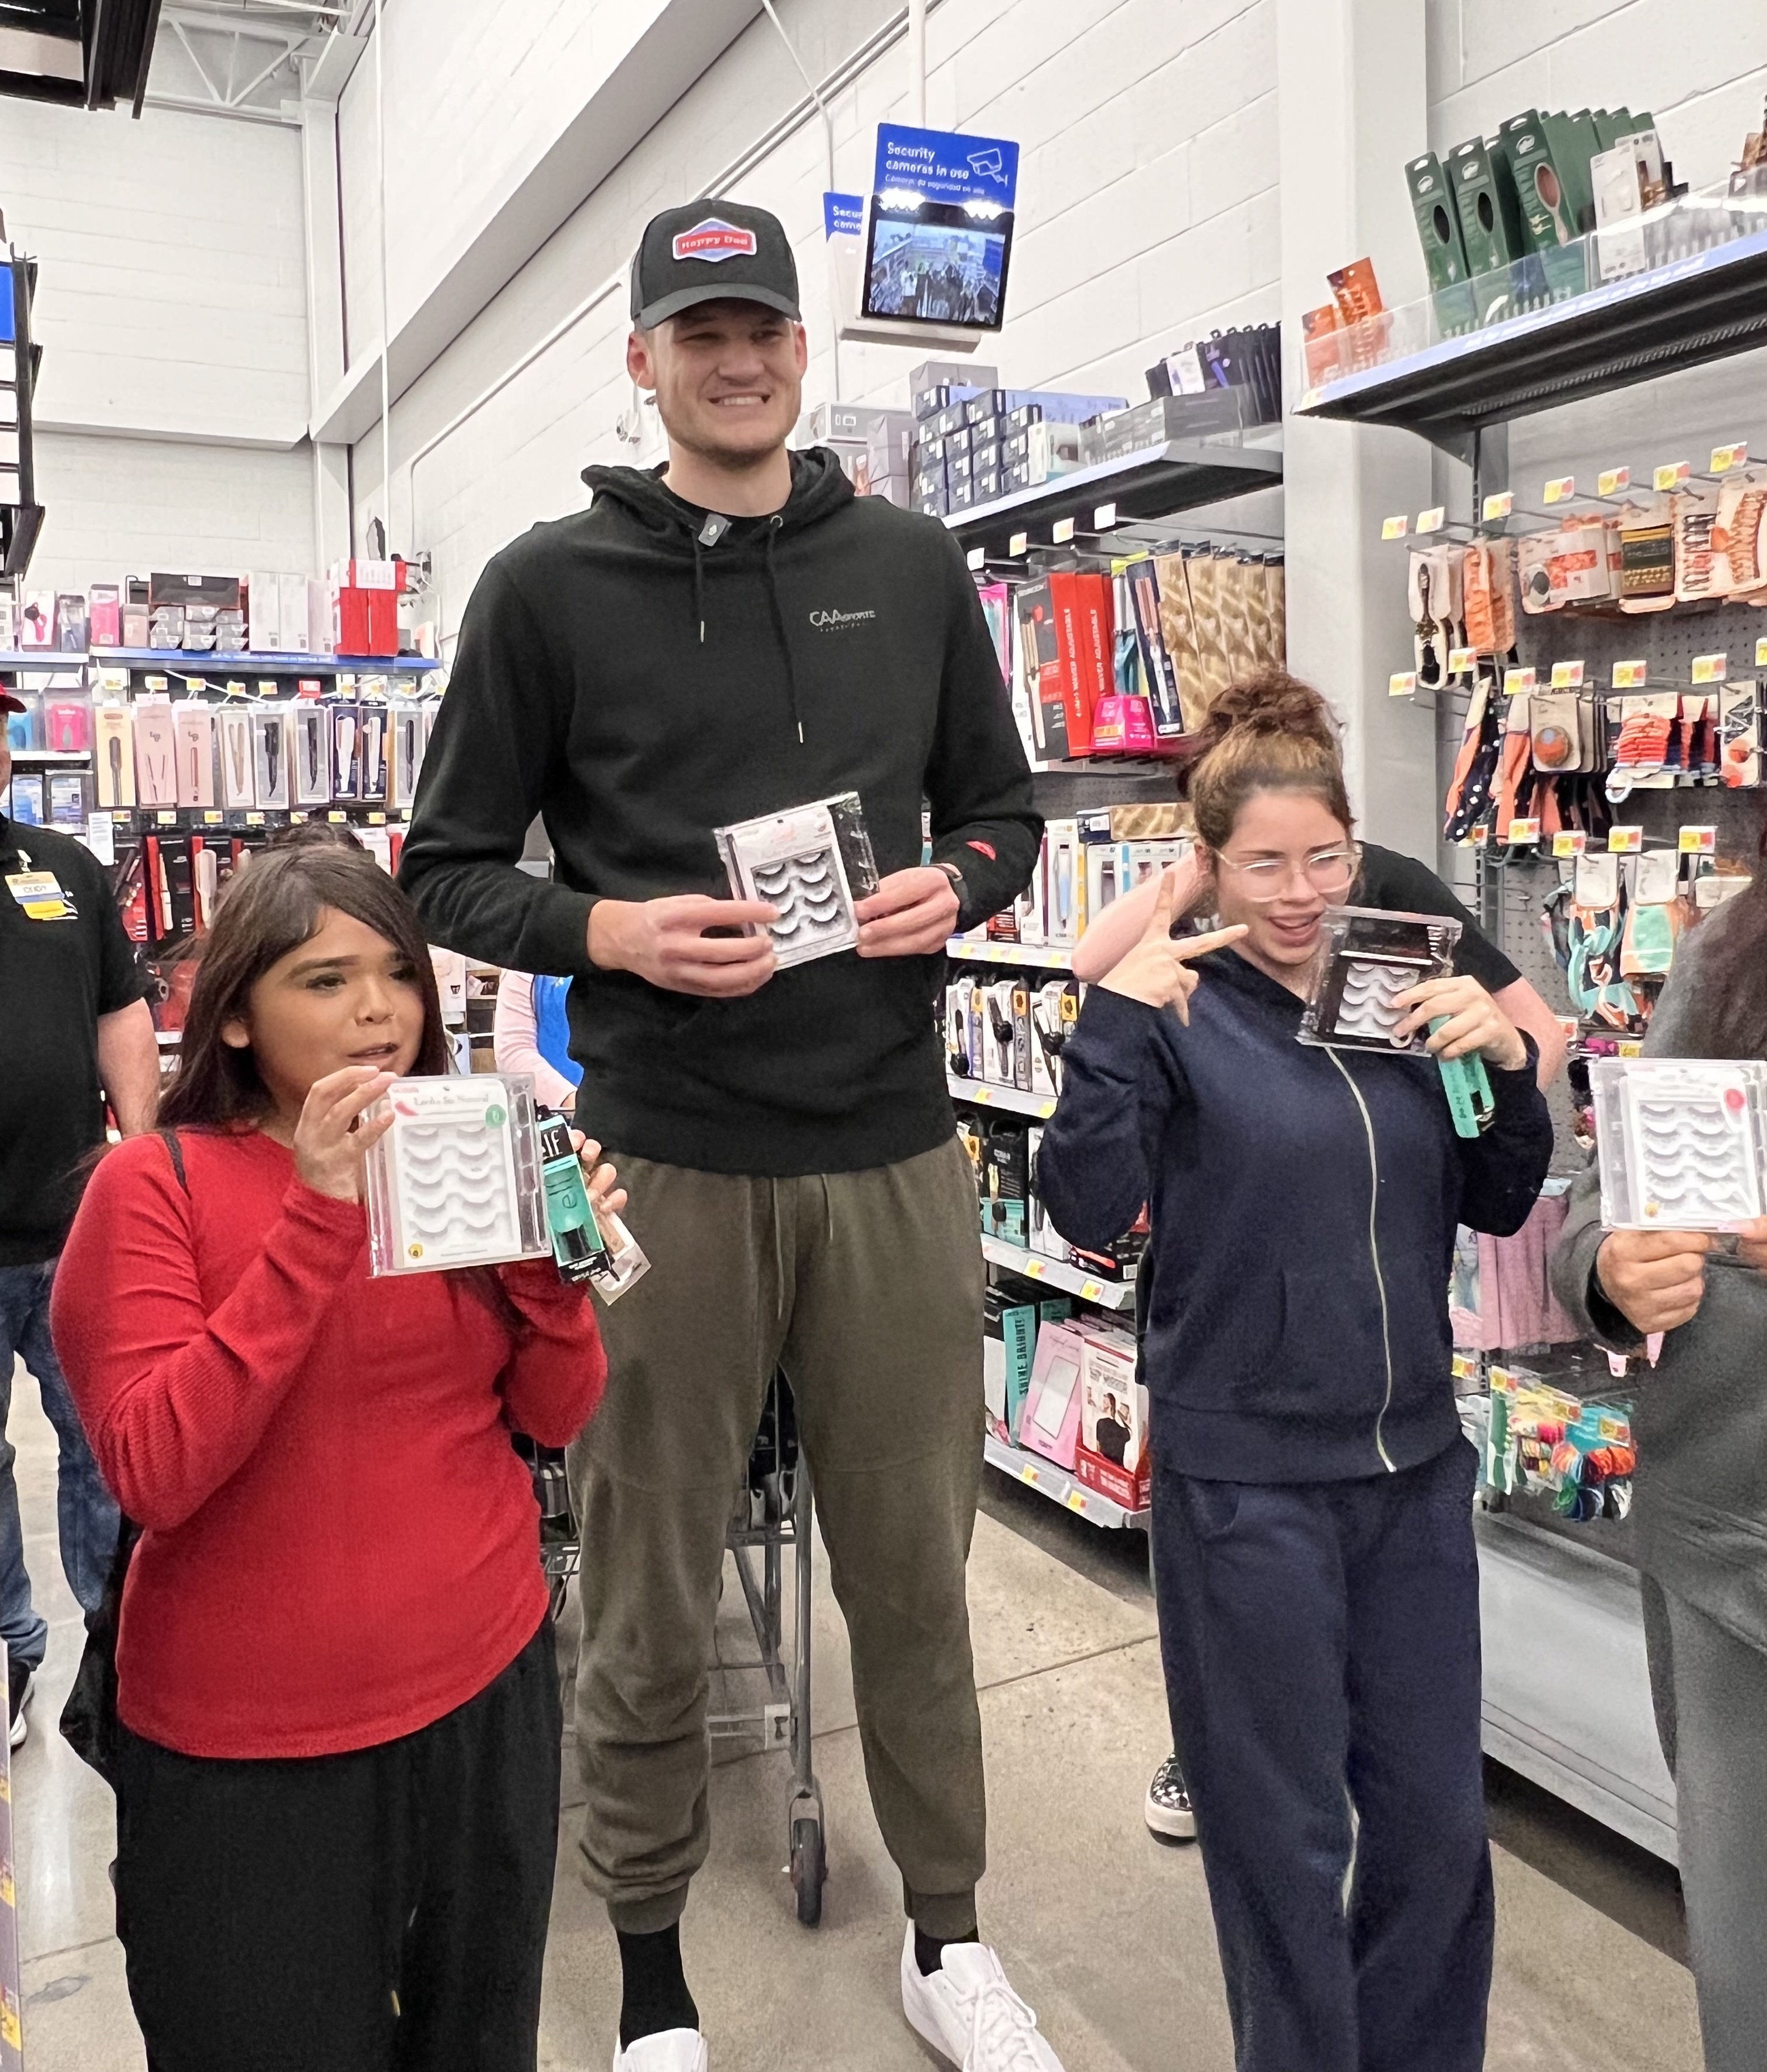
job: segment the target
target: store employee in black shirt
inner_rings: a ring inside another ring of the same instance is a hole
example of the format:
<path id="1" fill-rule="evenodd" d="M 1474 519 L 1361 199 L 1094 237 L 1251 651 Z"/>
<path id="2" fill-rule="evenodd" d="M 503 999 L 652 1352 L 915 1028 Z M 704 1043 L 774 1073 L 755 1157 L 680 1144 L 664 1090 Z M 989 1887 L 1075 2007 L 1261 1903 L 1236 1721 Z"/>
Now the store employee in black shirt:
<path id="1" fill-rule="evenodd" d="M 0 1629 L 10 1662 L 9 1719 L 12 1746 L 23 1740 L 31 1678 L 44 1657 L 48 1626 L 32 1604 L 10 1445 L 3 1438 L 15 1355 L 35 1376 L 59 1443 L 59 1529 L 63 1567 L 75 1597 L 87 1611 L 99 1605 L 114 1547 L 118 1513 L 99 1475 L 50 1341 L 48 1303 L 56 1260 L 72 1215 L 80 1162 L 104 1141 L 104 1102 L 107 1099 L 125 1135 L 150 1128 L 158 1099 L 159 1052 L 142 982 L 102 866 L 80 843 L 56 830 L 19 824 L 0 813 L 0 1001 L 5 1001 L 6 1060 L 0 1077 Z M 0 726 L 0 803 L 10 791 L 11 755 Z M 0 713 L 24 709 L 19 700 L 0 689 Z"/>

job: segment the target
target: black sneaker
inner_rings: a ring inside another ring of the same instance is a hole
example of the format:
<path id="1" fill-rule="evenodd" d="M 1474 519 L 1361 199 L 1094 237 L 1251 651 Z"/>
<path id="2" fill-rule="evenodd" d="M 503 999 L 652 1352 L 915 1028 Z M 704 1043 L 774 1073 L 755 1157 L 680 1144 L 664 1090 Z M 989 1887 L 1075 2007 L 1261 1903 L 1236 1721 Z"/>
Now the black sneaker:
<path id="1" fill-rule="evenodd" d="M 1175 1840 L 1194 1840 L 1197 1830 L 1192 1802 L 1176 1752 L 1162 1762 L 1149 1785 L 1144 1804 L 1144 1815 L 1147 1827 L 1156 1836 Z"/>
<path id="2" fill-rule="evenodd" d="M 26 1710 L 34 1692 L 34 1671 L 15 1660 L 9 1663 L 9 1747 L 15 1750 L 23 1743 L 29 1731 Z"/>

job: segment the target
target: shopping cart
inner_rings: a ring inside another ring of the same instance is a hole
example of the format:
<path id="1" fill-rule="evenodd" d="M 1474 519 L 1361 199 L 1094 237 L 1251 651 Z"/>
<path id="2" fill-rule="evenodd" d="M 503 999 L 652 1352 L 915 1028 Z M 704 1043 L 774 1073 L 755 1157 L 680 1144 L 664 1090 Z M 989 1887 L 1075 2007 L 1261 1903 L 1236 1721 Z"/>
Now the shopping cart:
<path id="1" fill-rule="evenodd" d="M 789 1749 L 793 1765 L 787 1815 L 789 1864 L 799 1922 L 809 1927 L 819 1923 L 826 1868 L 822 1795 L 812 1763 L 811 1622 L 813 1503 L 809 1474 L 799 1448 L 794 1404 L 785 1377 L 776 1373 L 769 1388 L 745 1478 L 727 1535 L 727 1547 L 741 1589 L 754 1641 L 753 1655 L 731 1656 L 719 1648 L 715 1664 L 721 1703 L 708 1713 L 708 1733 L 715 1740 L 759 1739 L 764 1747 Z M 562 1455 L 518 1437 L 517 1449 L 529 1464 L 541 1510 L 541 1551 L 554 1617 L 559 1616 L 580 1555 Z M 791 1647 L 787 1651 L 785 1556 L 789 1548 L 794 1554 Z M 758 1682 L 763 1694 L 758 1706 L 733 1698 L 733 1686 Z"/>

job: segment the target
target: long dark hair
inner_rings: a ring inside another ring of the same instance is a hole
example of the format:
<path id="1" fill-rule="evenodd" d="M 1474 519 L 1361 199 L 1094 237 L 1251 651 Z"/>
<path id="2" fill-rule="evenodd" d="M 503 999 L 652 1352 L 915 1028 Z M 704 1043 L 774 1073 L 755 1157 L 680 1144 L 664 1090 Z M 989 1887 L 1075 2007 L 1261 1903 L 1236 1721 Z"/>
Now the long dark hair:
<path id="1" fill-rule="evenodd" d="M 1750 886 L 1727 902 L 1701 927 L 1712 929 L 1710 949 L 1699 963 L 1703 1003 L 1711 1054 L 1736 1059 L 1767 1059 L 1767 808 L 1763 808 L 1758 861 Z"/>
<path id="2" fill-rule="evenodd" d="M 159 1120 L 166 1127 L 225 1128 L 257 1122 L 272 1104 L 250 1050 L 227 1045 L 220 1033 L 229 1021 L 247 1018 L 253 985 L 277 962 L 314 936 L 327 910 L 348 914 L 383 937 L 412 964 L 424 1004 L 424 1029 L 414 1073 L 431 1075 L 447 1072 L 451 1061 L 433 967 L 415 909 L 369 853 L 323 843 L 271 850 L 256 858 L 233 881 L 219 903 L 200 964 L 185 1022 L 178 1071 L 160 1104 Z"/>

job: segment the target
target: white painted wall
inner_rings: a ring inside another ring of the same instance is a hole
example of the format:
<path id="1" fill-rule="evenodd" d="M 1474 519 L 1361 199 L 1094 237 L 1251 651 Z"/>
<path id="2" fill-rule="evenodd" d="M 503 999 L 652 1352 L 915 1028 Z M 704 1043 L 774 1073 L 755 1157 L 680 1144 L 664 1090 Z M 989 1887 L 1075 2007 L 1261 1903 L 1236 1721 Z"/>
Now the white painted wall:
<path id="1" fill-rule="evenodd" d="M 39 493 L 48 514 L 28 573 L 31 587 L 84 591 L 90 583 L 167 569 L 212 574 L 245 574 L 254 569 L 315 569 L 311 452 L 305 446 L 284 451 L 179 442 L 46 433 L 37 442 Z"/>

